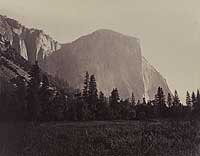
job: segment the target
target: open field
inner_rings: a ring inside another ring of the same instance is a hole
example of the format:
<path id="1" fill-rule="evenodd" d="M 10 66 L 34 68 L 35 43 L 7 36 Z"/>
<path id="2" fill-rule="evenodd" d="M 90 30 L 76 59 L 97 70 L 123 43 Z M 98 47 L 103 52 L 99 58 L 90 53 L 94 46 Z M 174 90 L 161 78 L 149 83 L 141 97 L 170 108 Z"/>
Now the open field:
<path id="1" fill-rule="evenodd" d="M 157 121 L 151 122 L 129 121 L 104 122 L 98 121 L 100 122 L 87 122 L 59 123 L 44 123 L 39 125 L 25 124 L 27 125 L 19 124 L 12 125 L 10 124 L 1 124 L 1 151 L 0 155 L 3 156 L 21 155 L 26 156 L 97 156 L 130 156 L 128 155 L 137 156 L 200 156 L 199 150 L 200 138 L 199 129 L 196 124 L 187 121 L 177 122 L 163 121 L 161 122 Z"/>

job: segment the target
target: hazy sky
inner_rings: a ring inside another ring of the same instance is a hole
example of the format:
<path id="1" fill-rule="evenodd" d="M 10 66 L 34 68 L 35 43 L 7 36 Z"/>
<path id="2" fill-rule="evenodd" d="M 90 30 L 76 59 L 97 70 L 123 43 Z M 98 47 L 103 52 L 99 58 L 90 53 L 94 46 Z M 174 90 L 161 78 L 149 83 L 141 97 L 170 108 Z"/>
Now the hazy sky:
<path id="1" fill-rule="evenodd" d="M 142 54 L 148 59 L 151 64 L 155 66 L 166 79 L 172 91 L 176 88 L 183 100 L 186 90 L 192 91 L 200 87 L 200 8 L 199 10 L 200 0 L 0 0 L 0 14 L 6 15 L 14 18 L 20 21 L 25 25 L 29 27 L 34 27 L 42 29 L 57 40 L 64 43 L 74 40 L 80 36 L 91 32 L 101 28 L 112 29 L 128 35 L 137 37 L 141 40 Z"/>

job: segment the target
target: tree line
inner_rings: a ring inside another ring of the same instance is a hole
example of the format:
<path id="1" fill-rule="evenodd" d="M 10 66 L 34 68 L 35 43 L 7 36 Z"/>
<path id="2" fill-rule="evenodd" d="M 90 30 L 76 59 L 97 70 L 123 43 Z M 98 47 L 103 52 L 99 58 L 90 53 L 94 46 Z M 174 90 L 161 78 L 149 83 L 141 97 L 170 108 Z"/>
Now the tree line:
<path id="1" fill-rule="evenodd" d="M 44 122 L 53 121 L 81 121 L 104 120 L 126 120 L 149 119 L 158 119 L 163 118 L 170 119 L 198 119 L 200 111 L 200 94 L 198 89 L 196 94 L 187 92 L 186 97 L 186 105 L 181 104 L 177 91 L 173 94 L 169 93 L 165 95 L 162 88 L 159 86 L 157 92 L 153 100 L 146 100 L 144 96 L 142 100 L 136 100 L 134 94 L 128 99 L 122 99 L 119 94 L 118 89 L 114 88 L 111 92 L 109 97 L 106 97 L 102 91 L 98 91 L 95 75 L 90 75 L 86 71 L 84 82 L 84 86 L 82 90 L 79 89 L 75 90 L 68 90 L 64 87 L 59 89 L 49 83 L 49 78 L 46 74 L 42 73 L 37 63 L 35 63 L 31 68 L 29 73 L 30 77 L 28 83 L 23 77 L 19 76 L 13 79 L 12 83 L 16 86 L 10 97 L 12 102 L 9 106 L 11 111 L 16 115 L 16 118 L 29 121 L 40 121 Z M 6 104 L 5 96 L 3 101 L 3 95 L 0 91 L 0 100 Z"/>

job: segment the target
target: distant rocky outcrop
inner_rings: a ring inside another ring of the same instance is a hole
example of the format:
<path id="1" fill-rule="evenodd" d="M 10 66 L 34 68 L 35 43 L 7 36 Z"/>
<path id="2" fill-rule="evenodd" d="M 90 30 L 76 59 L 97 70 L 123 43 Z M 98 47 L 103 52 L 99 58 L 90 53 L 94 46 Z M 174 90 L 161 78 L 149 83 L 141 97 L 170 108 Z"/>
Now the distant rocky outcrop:
<path id="1" fill-rule="evenodd" d="M 41 30 L 33 29 L 29 29 L 24 26 L 17 21 L 13 19 L 8 18 L 5 16 L 0 16 L 0 34 L 4 36 L 6 39 L 10 41 L 13 48 L 22 56 L 27 60 L 28 60 L 32 63 L 33 63 L 37 60 L 40 62 L 47 56 L 51 54 L 52 52 L 57 50 L 61 48 L 61 44 L 54 40 L 48 35 L 46 34 Z"/>

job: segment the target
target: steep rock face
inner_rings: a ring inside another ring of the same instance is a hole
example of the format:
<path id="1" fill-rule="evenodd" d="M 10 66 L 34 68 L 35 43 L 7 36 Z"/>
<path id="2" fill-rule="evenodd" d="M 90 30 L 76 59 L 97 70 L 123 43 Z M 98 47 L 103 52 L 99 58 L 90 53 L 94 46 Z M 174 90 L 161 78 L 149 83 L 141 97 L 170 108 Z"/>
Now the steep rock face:
<path id="1" fill-rule="evenodd" d="M 130 37 L 108 30 L 100 30 L 88 35 L 82 37 L 75 41 L 70 44 L 64 45 L 62 49 L 51 55 L 47 60 L 48 71 L 50 74 L 59 76 L 68 80 L 69 84 L 75 87 L 81 88 L 84 80 L 85 72 L 87 71 L 91 74 L 95 74 L 97 81 L 98 88 L 108 95 L 115 86 L 119 89 L 121 96 L 126 97 L 133 91 L 136 95 L 136 97 L 142 97 L 144 90 L 144 86 L 142 72 L 142 58 L 140 48 L 139 40 L 136 38 Z"/>
<path id="2" fill-rule="evenodd" d="M 171 92 L 169 88 L 165 79 L 143 56 L 142 58 L 142 62 L 143 74 L 143 78 L 145 89 L 145 96 L 148 100 L 149 98 L 152 99 L 154 97 L 156 92 L 157 92 L 158 86 L 162 87 L 165 95 L 167 95 L 169 92 L 171 95 Z"/>
<path id="3" fill-rule="evenodd" d="M 85 72 L 87 71 L 91 74 L 95 74 L 99 90 L 103 91 L 108 96 L 114 87 L 118 88 L 121 96 L 125 98 L 130 96 L 133 91 L 137 99 L 141 99 L 145 95 L 150 98 L 153 98 L 157 90 L 158 86 L 163 86 L 164 90 L 170 92 L 165 81 L 159 73 L 150 65 L 142 58 L 139 40 L 137 38 L 126 36 L 116 32 L 108 30 L 99 30 L 95 32 L 86 36 L 84 36 L 73 42 L 68 44 L 63 45 L 62 49 L 61 49 L 47 58 L 46 62 L 49 74 L 56 75 L 62 78 L 67 79 L 70 84 L 74 87 L 81 88 L 83 84 Z"/>
<path id="4" fill-rule="evenodd" d="M 0 34 L 4 36 L 6 39 L 10 41 L 13 48 L 22 56 L 26 59 L 33 63 L 37 60 L 40 62 L 47 56 L 51 54 L 52 52 L 57 50 L 61 48 L 61 46 L 58 42 L 54 40 L 49 36 L 45 34 L 42 30 L 33 29 L 29 29 L 22 25 L 17 21 L 6 17 L 4 16 L 0 16 Z"/>

